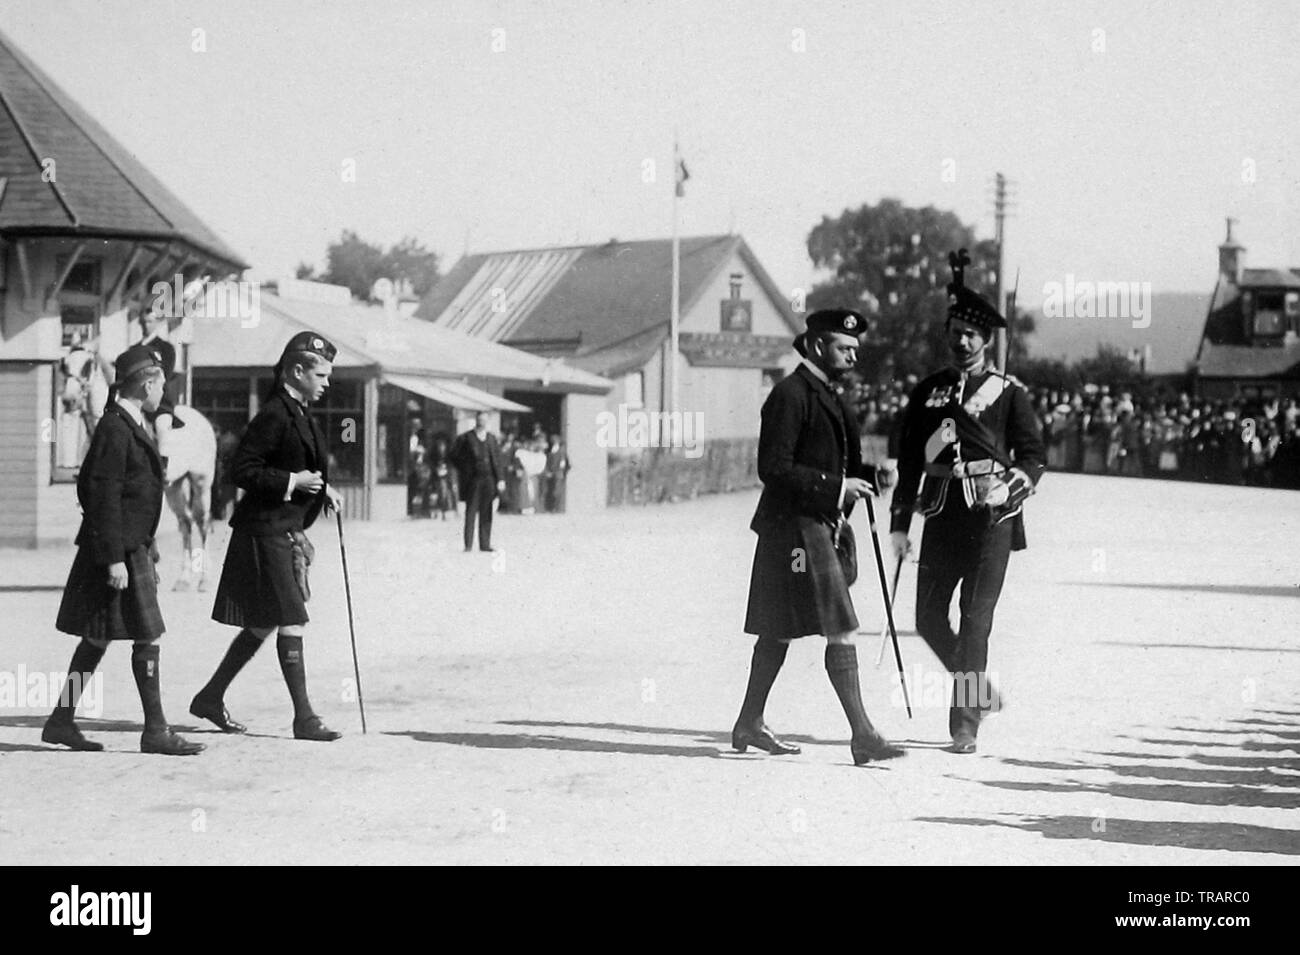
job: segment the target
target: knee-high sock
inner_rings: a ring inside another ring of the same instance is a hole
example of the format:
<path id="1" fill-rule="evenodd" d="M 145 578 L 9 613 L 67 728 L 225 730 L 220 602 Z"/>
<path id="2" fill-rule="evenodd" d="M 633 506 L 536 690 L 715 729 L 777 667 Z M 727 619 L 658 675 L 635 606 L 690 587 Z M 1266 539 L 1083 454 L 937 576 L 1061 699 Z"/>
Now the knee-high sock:
<path id="1" fill-rule="evenodd" d="M 231 643 L 217 669 L 206 685 L 196 694 L 196 698 L 220 702 L 235 677 L 256 653 L 263 643 L 247 629 L 242 629 Z"/>
<path id="2" fill-rule="evenodd" d="M 784 662 L 789 645 L 781 641 L 760 639 L 754 644 L 747 690 L 737 722 L 742 725 L 755 726 L 761 725 L 766 702 L 770 690 Z"/>
<path id="3" fill-rule="evenodd" d="M 50 717 L 51 721 L 71 723 L 80 697 L 104 655 L 105 648 L 97 646 L 84 639 L 78 644 L 71 659 L 65 683 L 56 706 Z"/>
<path id="4" fill-rule="evenodd" d="M 140 696 L 144 715 L 146 732 L 164 730 L 168 728 L 161 701 L 159 665 L 160 657 L 159 647 L 155 644 L 135 644 L 132 653 L 132 669 Z"/>
<path id="5" fill-rule="evenodd" d="M 842 644 L 828 643 L 825 653 L 825 666 L 831 683 L 835 690 L 847 717 L 854 737 L 871 736 L 875 731 L 867 716 L 861 697 L 856 647 L 852 644 Z"/>
<path id="6" fill-rule="evenodd" d="M 283 675 L 294 706 L 295 720 L 302 720 L 315 715 L 308 697 L 306 683 L 305 666 L 303 660 L 303 638 L 299 636 L 291 636 L 280 634 L 277 638 L 277 650 Z"/>

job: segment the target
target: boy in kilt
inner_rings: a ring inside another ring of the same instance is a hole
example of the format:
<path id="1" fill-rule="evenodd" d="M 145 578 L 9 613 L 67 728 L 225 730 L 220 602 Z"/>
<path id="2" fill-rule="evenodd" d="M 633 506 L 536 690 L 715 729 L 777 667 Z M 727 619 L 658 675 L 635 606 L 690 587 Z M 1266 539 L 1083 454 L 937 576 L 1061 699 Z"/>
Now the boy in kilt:
<path id="1" fill-rule="evenodd" d="M 66 682 L 57 706 L 43 727 L 42 740 L 80 751 L 102 751 L 103 745 L 85 738 L 73 718 L 83 688 L 92 679 L 110 641 L 132 640 L 132 669 L 144 712 L 141 752 L 169 755 L 193 755 L 205 748 L 171 732 L 162 708 L 158 644 L 165 629 L 157 598 L 157 550 L 154 539 L 162 510 L 165 466 L 152 435 L 145 429 L 145 417 L 156 411 L 164 395 L 165 375 L 159 353 L 139 344 L 128 349 L 115 359 L 115 384 L 78 475 L 77 492 L 84 516 L 76 539 L 77 549 L 55 623 L 59 631 L 82 637 L 72 656 Z"/>
<path id="2" fill-rule="evenodd" d="M 246 492 L 231 516 L 232 532 L 212 612 L 213 620 L 241 628 L 209 682 L 194 697 L 189 711 L 229 733 L 245 733 L 246 727 L 232 718 L 223 701 L 229 685 L 273 631 L 278 631 L 276 644 L 280 665 L 294 708 L 293 731 L 295 739 L 333 741 L 342 735 L 326 726 L 313 709 L 308 696 L 303 655 L 303 632 L 309 618 L 305 605 L 310 596 L 307 572 L 315 551 L 305 533 L 323 509 L 339 509 L 342 497 L 328 485 L 328 447 L 325 433 L 308 412 L 308 406 L 321 398 L 327 390 L 337 348 L 318 334 L 307 331 L 292 337 L 275 367 L 273 388 L 242 436 L 230 462 L 231 481 Z"/>
<path id="3" fill-rule="evenodd" d="M 905 755 L 874 729 L 863 707 L 854 637 L 859 626 L 836 549 L 838 535 L 847 533 L 847 512 L 855 501 L 892 482 L 892 471 L 863 464 L 856 418 L 834 383 L 855 365 L 859 336 L 867 330 L 864 317 L 853 310 L 832 309 L 815 312 L 807 318 L 807 332 L 794 342 L 803 359 L 794 372 L 775 385 L 763 406 L 757 469 L 764 488 L 750 528 L 758 534 L 744 632 L 756 635 L 746 695 L 732 734 L 733 748 L 743 753 L 749 745 L 773 754 L 795 754 L 800 750 L 777 739 L 763 721 L 766 699 L 793 639 L 818 634 L 826 636 L 825 667 L 852 729 L 851 752 L 855 765 Z"/>

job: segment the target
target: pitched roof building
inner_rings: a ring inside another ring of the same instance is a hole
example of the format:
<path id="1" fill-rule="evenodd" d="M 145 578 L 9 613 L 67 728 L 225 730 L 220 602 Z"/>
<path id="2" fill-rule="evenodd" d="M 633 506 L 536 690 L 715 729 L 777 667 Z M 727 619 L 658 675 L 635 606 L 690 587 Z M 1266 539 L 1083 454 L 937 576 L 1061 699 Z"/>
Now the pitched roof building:
<path id="1" fill-rule="evenodd" d="M 159 250 L 171 245 L 221 275 L 247 268 L 244 260 L 5 36 L 0 33 L 0 236 L 13 241 L 23 237 L 50 236 L 134 240 Z"/>
<path id="2" fill-rule="evenodd" d="M 1202 391 L 1213 397 L 1267 397 L 1300 390 L 1300 268 L 1243 268 L 1244 249 L 1232 236 L 1233 219 L 1229 219 L 1226 239 L 1219 249 L 1219 272 L 1195 363 Z"/>
<path id="3" fill-rule="evenodd" d="M 219 307 L 206 308 L 193 318 L 193 404 L 221 430 L 238 435 L 270 386 L 271 369 L 289 338 L 307 329 L 325 336 L 337 347 L 330 389 L 313 412 L 333 437 L 342 433 L 341 423 L 350 422 L 349 441 L 331 440 L 331 481 L 344 493 L 346 515 L 367 519 L 397 519 L 406 514 L 411 442 L 421 431 L 450 438 L 472 426 L 475 412 L 485 412 L 512 431 L 535 423 L 564 440 L 574 469 L 563 502 L 569 510 L 603 509 L 606 502 L 606 458 L 595 439 L 596 417 L 612 384 L 608 380 L 554 360 L 449 330 L 385 308 L 356 303 L 346 288 L 285 279 L 272 292 L 262 288 L 248 318 L 238 320 Z M 209 288 L 208 304 L 220 304 L 220 287 Z"/>
<path id="4" fill-rule="evenodd" d="M 465 256 L 426 297 L 415 314 L 440 326 L 550 357 L 562 357 L 568 364 L 619 381 L 609 405 L 664 410 L 670 325 L 672 251 L 670 240 L 612 241 L 603 244 L 518 250 Z M 757 435 L 758 411 L 768 386 L 796 361 L 790 339 L 803 328 L 788 301 L 741 235 L 685 237 L 680 242 L 680 334 L 678 364 L 682 411 L 703 413 L 709 439 Z"/>
<path id="5" fill-rule="evenodd" d="M 72 346 L 86 346 L 109 360 L 141 336 L 128 320 L 128 303 L 139 299 L 159 281 L 184 283 L 199 275 L 235 276 L 246 267 L 242 258 L 5 36 L 0 33 L 0 460 L 0 544 L 29 545 L 72 538 L 79 519 L 72 482 L 88 445 L 89 429 L 79 407 L 58 394 L 70 379 L 57 368 Z M 182 371 L 187 367 L 187 331 L 181 326 L 172 337 Z"/>

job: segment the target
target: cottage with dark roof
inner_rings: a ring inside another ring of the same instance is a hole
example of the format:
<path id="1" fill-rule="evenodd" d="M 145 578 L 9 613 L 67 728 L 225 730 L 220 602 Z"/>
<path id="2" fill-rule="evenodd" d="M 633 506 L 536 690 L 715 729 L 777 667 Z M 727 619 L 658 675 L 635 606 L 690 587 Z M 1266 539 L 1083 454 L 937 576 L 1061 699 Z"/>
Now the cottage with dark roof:
<path id="1" fill-rule="evenodd" d="M 1220 247 L 1219 275 L 1196 359 L 1199 393 L 1212 399 L 1244 398 L 1265 400 L 1300 393 L 1300 268 L 1243 268 L 1243 247 L 1235 241 L 1232 232 L 1233 219 L 1229 219 L 1226 239 Z"/>

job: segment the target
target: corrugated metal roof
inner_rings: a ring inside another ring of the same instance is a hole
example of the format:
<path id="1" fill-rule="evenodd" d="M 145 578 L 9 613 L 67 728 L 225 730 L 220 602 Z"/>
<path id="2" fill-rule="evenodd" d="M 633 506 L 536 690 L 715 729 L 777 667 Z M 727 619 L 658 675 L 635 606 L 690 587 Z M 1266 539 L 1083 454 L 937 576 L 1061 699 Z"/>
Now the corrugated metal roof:
<path id="1" fill-rule="evenodd" d="M 532 410 L 528 407 L 455 380 L 392 374 L 384 374 L 384 381 L 408 391 L 425 396 L 450 407 L 472 411 L 489 411 L 496 410 L 527 413 Z"/>
<path id="2" fill-rule="evenodd" d="M 581 339 L 572 360 L 584 367 L 603 367 L 596 354 L 631 341 L 658 327 L 667 328 L 670 315 L 671 240 L 662 239 L 478 254 L 462 258 L 424 301 L 416 314 L 441 326 L 460 328 L 471 334 L 508 343 Z M 782 294 L 740 235 L 681 238 L 680 275 L 681 307 L 685 313 L 723 267 L 739 253 L 793 333 L 803 330 Z"/>
<path id="3" fill-rule="evenodd" d="M 241 258 L 146 168 L 0 32 L 0 175 L 9 181 L 0 202 L 0 233 L 86 235 L 168 239 L 181 241 L 237 270 L 248 268 Z M 54 160 L 55 179 L 48 182 L 42 179 L 45 160 Z"/>
<path id="4" fill-rule="evenodd" d="M 244 329 L 237 320 L 195 319 L 191 357 L 196 367 L 271 367 L 278 358 L 287 339 L 305 328 L 317 331 L 340 348 L 334 365 L 344 368 L 372 367 L 386 374 L 409 374 L 417 377 L 488 378 L 536 388 L 543 380 L 560 391 L 605 394 L 613 385 L 608 380 L 555 359 L 544 358 L 412 318 L 391 317 L 381 308 L 354 304 L 342 305 L 284 299 L 265 291 L 261 294 L 257 325 Z"/>

